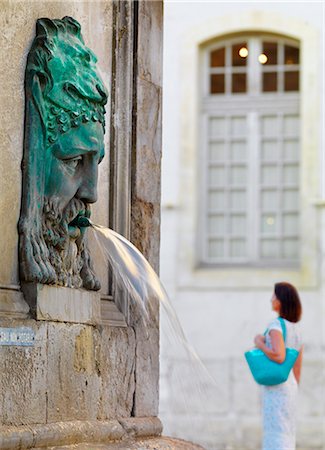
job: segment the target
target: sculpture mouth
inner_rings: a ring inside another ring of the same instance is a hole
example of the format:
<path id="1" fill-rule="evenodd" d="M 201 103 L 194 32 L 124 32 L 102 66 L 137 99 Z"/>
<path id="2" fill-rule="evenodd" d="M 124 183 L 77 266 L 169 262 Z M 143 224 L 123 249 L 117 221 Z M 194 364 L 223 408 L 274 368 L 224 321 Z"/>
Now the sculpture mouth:
<path id="1" fill-rule="evenodd" d="M 88 210 L 81 210 L 83 211 L 79 211 L 79 212 L 75 218 L 69 223 L 69 229 L 72 228 L 77 229 L 85 228 L 91 226 L 91 223 L 89 218 L 90 216 L 90 211 Z"/>

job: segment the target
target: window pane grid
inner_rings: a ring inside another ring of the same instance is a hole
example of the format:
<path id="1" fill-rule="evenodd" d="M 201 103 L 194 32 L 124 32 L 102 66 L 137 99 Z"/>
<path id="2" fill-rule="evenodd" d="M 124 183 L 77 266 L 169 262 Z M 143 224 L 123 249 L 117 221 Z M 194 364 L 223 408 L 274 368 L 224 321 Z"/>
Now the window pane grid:
<path id="1" fill-rule="evenodd" d="M 208 202 L 207 209 L 208 213 L 206 230 L 207 240 L 207 253 L 210 260 L 222 262 L 230 258 L 240 260 L 247 257 L 247 240 L 246 236 L 247 220 L 247 182 L 248 184 L 246 145 L 247 125 L 245 116 L 235 115 L 226 117 L 210 116 L 208 130 L 209 134 L 208 145 L 209 146 L 207 163 L 208 183 Z M 223 135 L 217 139 L 215 135 Z"/>
<path id="2" fill-rule="evenodd" d="M 299 232 L 299 207 L 298 203 L 299 193 L 299 159 L 297 147 L 299 132 L 299 121 L 297 115 L 279 113 L 275 115 L 262 115 L 260 119 L 261 127 L 261 159 L 260 166 L 261 180 L 260 203 L 262 213 L 260 219 L 259 254 L 261 260 L 269 261 L 274 260 L 290 260 L 298 257 Z M 268 138 L 272 128 L 277 139 Z M 273 152 L 276 156 L 276 160 L 269 157 Z"/>
<path id="3" fill-rule="evenodd" d="M 278 42 L 276 51 L 278 58 L 271 58 L 262 65 L 263 91 L 266 92 L 295 92 L 299 91 L 299 72 L 300 68 L 299 63 L 299 48 L 297 47 L 287 45 L 282 42 Z M 264 42 L 264 48 L 266 44 L 271 44 Z"/>
<path id="4" fill-rule="evenodd" d="M 253 51 L 245 60 L 238 58 L 238 53 L 244 43 L 250 52 L 250 42 L 231 40 L 224 44 L 224 53 L 220 52 L 208 69 L 209 77 L 216 75 L 224 77 L 214 89 L 230 103 L 220 107 L 213 104 L 215 97 L 206 102 L 210 116 L 208 126 L 206 166 L 206 191 L 207 195 L 206 216 L 206 260 L 213 263 L 260 262 L 276 263 L 281 261 L 294 262 L 299 258 L 298 250 L 299 240 L 299 164 L 300 158 L 299 135 L 299 119 L 298 114 L 281 113 L 281 109 L 273 108 L 280 96 L 274 96 L 271 103 L 263 104 L 261 110 L 267 111 L 270 105 L 270 113 L 261 114 L 255 132 L 250 126 L 248 134 L 247 122 L 251 109 L 244 110 L 239 94 L 246 95 L 253 86 L 258 86 L 258 90 L 254 91 L 254 95 L 263 94 L 263 76 L 271 76 L 268 86 L 270 92 L 276 92 L 283 95 L 290 95 L 290 103 L 294 98 L 289 92 L 299 91 L 299 48 L 288 44 L 283 40 L 268 39 L 253 37 L 251 41 L 260 39 L 261 47 L 255 46 Z M 258 50 L 267 52 L 262 42 L 268 42 L 268 48 L 273 54 L 265 64 L 257 62 Z M 262 83 L 251 83 L 248 78 L 253 72 L 249 68 L 253 63 L 258 68 Z M 251 136 L 254 132 L 258 141 L 258 155 L 252 165 L 252 145 Z M 252 237 L 249 233 L 252 229 L 250 220 L 255 216 L 256 223 L 254 229 L 255 251 L 251 253 Z M 256 194 L 252 196 L 251 183 L 256 185 Z M 245 111 L 242 115 L 233 113 L 233 111 Z M 241 108 L 235 107 L 236 97 Z M 283 110 L 291 111 L 291 104 Z M 214 116 L 213 110 L 218 111 L 218 116 Z M 248 103 L 255 99 L 247 97 Z M 255 204 L 250 203 L 255 199 Z"/>

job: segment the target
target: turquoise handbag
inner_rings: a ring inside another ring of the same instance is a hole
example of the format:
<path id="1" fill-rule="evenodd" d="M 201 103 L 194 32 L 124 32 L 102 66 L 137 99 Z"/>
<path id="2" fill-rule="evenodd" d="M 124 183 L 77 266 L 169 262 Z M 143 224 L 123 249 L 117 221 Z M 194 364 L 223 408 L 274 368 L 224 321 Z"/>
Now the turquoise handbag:
<path id="1" fill-rule="evenodd" d="M 259 384 L 269 386 L 280 384 L 285 382 L 288 378 L 290 372 L 294 365 L 299 353 L 296 349 L 290 348 L 286 348 L 286 357 L 283 363 L 278 363 L 269 359 L 263 351 L 259 349 L 255 349 L 245 352 L 245 357 L 255 381 Z M 279 322 L 280 321 L 283 333 L 284 343 L 286 340 L 286 327 L 283 318 L 279 317 Z"/>

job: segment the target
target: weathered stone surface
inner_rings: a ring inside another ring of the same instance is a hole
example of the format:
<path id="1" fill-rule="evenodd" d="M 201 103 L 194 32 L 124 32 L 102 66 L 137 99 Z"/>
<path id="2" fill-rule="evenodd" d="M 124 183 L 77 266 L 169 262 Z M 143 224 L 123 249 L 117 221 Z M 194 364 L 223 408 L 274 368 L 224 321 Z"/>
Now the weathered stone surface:
<path id="1" fill-rule="evenodd" d="M 86 291 L 82 289 L 72 289 L 63 287 L 43 285 L 41 284 L 28 283 L 23 285 L 24 294 L 30 305 L 31 309 L 35 308 L 35 315 L 37 320 L 41 320 L 78 323 L 95 324 L 100 323 L 101 317 L 101 313 L 100 294 L 95 292 Z"/>
<path id="2" fill-rule="evenodd" d="M 171 438 L 167 437 L 162 437 L 158 438 L 154 438 L 131 440 L 107 444 L 98 444 L 94 446 L 94 444 L 83 444 L 71 446 L 57 447 L 48 448 L 48 450 L 159 450 L 204 450 L 204 448 L 200 446 L 190 442 L 178 439 Z M 34 450 L 40 450 L 39 448 Z"/>
<path id="3" fill-rule="evenodd" d="M 44 423 L 46 421 L 47 359 L 47 324 L 28 320 L 12 320 L 0 319 L 0 326 L 5 328 L 8 327 L 27 327 L 32 328 L 35 333 L 35 342 L 34 346 L 27 347 L 19 346 L 0 346 L 0 424 L 5 425 L 14 425 Z"/>
<path id="4" fill-rule="evenodd" d="M 98 406 L 100 399 L 100 375 L 97 371 L 99 343 L 99 331 L 92 326 L 75 324 L 48 323 L 48 390 L 47 397 L 48 403 L 47 422 L 75 420 L 95 420 L 97 416 Z"/>
<path id="5" fill-rule="evenodd" d="M 130 328 L 117 328 L 103 327 L 100 333 L 100 344 L 98 350 L 97 361 L 97 370 L 102 380 L 100 391 L 100 401 L 97 418 L 101 420 L 118 417 L 129 417 L 132 411 L 135 386 L 135 350 L 136 344 L 134 331 Z"/>
<path id="6" fill-rule="evenodd" d="M 148 442 L 154 442 L 153 436 L 160 436 L 162 428 L 160 420 L 156 417 L 148 417 L 146 418 L 126 418 L 119 421 L 115 420 L 97 421 L 70 421 L 39 425 L 32 427 L 25 426 L 0 428 L 0 446 L 1 450 L 19 449 L 24 450 L 28 448 L 51 448 L 55 449 L 64 448 L 90 448 L 94 450 L 97 448 L 124 448 L 139 448 L 132 446 L 146 441 L 138 441 L 137 438 L 152 437 Z M 119 441 L 119 444 L 113 444 L 112 441 Z"/>
<path id="7" fill-rule="evenodd" d="M 0 316 L 9 316 L 13 318 L 27 318 L 29 310 L 28 304 L 24 301 L 23 295 L 18 286 L 14 288 L 10 288 L 0 287 Z"/>
<path id="8" fill-rule="evenodd" d="M 53 424 L 37 427 L 34 431 L 34 446 L 37 447 L 46 448 L 52 445 L 60 445 L 73 444 L 81 442 L 87 442 L 91 441 L 98 442 L 121 439 L 125 433 L 123 429 L 116 420 L 113 420 L 108 422 L 91 421 L 79 422 L 60 422 Z"/>
<path id="9" fill-rule="evenodd" d="M 115 328 L 68 322 L 68 316 L 63 317 L 63 309 L 47 301 L 47 313 L 40 307 L 39 318 L 51 319 L 40 323 L 29 321 L 39 340 L 34 349 L 0 348 L 0 422 L 2 426 L 0 433 L 0 448 L 45 448 L 50 445 L 66 445 L 87 440 L 91 450 L 107 440 L 124 438 L 127 434 L 139 436 L 160 434 L 160 422 L 147 416 L 156 416 L 158 409 L 159 345 L 158 322 L 158 304 L 153 301 L 149 325 L 145 327 L 137 312 L 131 319 L 129 327 Z M 26 315 L 28 308 L 21 300 L 17 263 L 17 223 L 19 215 L 21 194 L 20 171 L 23 141 L 23 117 L 24 103 L 23 86 L 25 59 L 34 33 L 35 19 L 41 17 L 59 18 L 69 14 L 81 23 L 85 40 L 98 56 L 106 84 L 110 85 L 112 42 L 112 2 L 38 2 L 27 0 L 23 2 L 3 2 L 0 19 L 3 32 L 0 37 L 2 56 L 0 67 L 0 110 L 3 114 L 3 127 L 0 133 L 0 153 L 4 163 L 0 169 L 0 212 L 4 226 L 0 247 L 0 252 L 7 262 L 0 267 L 0 284 L 16 286 L 18 310 Z M 128 5 L 133 10 L 139 7 L 138 26 L 139 62 L 130 58 L 139 72 L 130 78 L 131 103 L 123 106 L 132 119 L 128 131 L 133 151 L 131 173 L 133 198 L 131 233 L 137 246 L 142 249 L 153 266 L 158 270 L 161 136 L 160 124 L 161 120 L 161 52 L 162 2 L 141 2 L 137 5 L 130 1 Z M 100 199 L 94 207 L 93 221 L 106 225 L 113 206 L 109 191 L 110 176 L 108 157 L 100 165 L 99 185 Z M 131 441 L 126 439 L 115 448 L 149 448 L 154 445 L 163 447 L 163 441 Z M 102 296 L 108 295 L 107 272 L 100 266 L 104 278 Z M 115 419 L 112 426 L 106 423 L 108 418 L 123 418 L 123 427 Z M 93 256 L 96 264 L 101 265 L 98 248 Z M 72 320 L 82 321 L 80 309 Z M 12 379 L 17 385 L 10 385 L 12 391 L 5 393 Z M 155 42 L 148 55 L 148 42 Z M 125 419 L 132 415 L 139 416 L 129 422 Z M 127 23 L 133 36 L 133 24 Z M 15 92 L 14 97 L 3 92 Z M 117 133 L 125 132 L 117 127 Z"/>
<path id="10" fill-rule="evenodd" d="M 159 382 L 159 360 L 156 355 L 159 354 L 159 331 L 157 322 L 158 318 L 153 317 L 153 311 L 149 314 L 149 318 L 145 318 L 135 323 L 134 327 L 136 340 L 136 362 L 135 367 L 136 389 L 134 399 L 133 414 L 137 417 L 149 416 L 153 415 L 157 417 L 158 413 L 159 394 L 158 390 Z M 136 317 L 136 313 L 133 309 L 134 313 L 131 312 L 131 316 Z M 154 311 L 157 310 L 154 306 Z"/>
<path id="11" fill-rule="evenodd" d="M 59 422 L 51 424 L 37 425 L 33 427 L 7 427 L 7 429 L 0 429 L 0 446 L 1 450 L 36 448 L 48 448 L 54 445 L 59 447 L 60 445 L 67 446 L 73 444 L 92 441 L 98 443 L 111 441 L 121 439 L 127 434 L 117 420 L 111 420 L 102 422 L 98 421 L 85 421 Z"/>
<path id="12" fill-rule="evenodd" d="M 161 68 L 162 54 L 163 47 L 162 49 L 161 41 L 163 30 L 163 1 L 141 1 L 139 4 L 139 16 L 141 21 L 141 25 L 139 28 L 138 53 L 139 59 L 138 64 L 140 77 L 157 86 L 162 86 L 162 72 Z"/>
<path id="13" fill-rule="evenodd" d="M 162 424 L 160 420 L 156 417 L 152 417 L 142 418 L 135 418 L 119 419 L 120 424 L 121 424 L 128 434 L 129 436 L 138 437 L 143 437 L 156 435 L 160 435 L 162 431 Z"/>
<path id="14" fill-rule="evenodd" d="M 160 175 L 161 153 L 161 58 L 162 54 L 160 44 L 162 25 L 162 2 L 138 2 L 139 11 L 137 27 L 138 35 L 137 47 L 138 55 L 136 81 L 136 124 L 137 128 L 135 150 L 133 157 L 132 199 L 131 210 L 131 240 L 144 255 L 158 273 L 159 267 L 158 259 L 160 240 Z M 136 341 L 136 363 L 135 367 L 136 387 L 133 412 L 135 416 L 154 416 L 158 414 L 158 398 L 159 360 L 157 356 L 159 352 L 159 305 L 155 299 L 150 299 L 150 312 L 148 318 L 139 318 L 135 307 L 131 308 L 131 323 L 135 331 Z M 148 53 L 148 42 L 153 43 L 153 48 Z"/>

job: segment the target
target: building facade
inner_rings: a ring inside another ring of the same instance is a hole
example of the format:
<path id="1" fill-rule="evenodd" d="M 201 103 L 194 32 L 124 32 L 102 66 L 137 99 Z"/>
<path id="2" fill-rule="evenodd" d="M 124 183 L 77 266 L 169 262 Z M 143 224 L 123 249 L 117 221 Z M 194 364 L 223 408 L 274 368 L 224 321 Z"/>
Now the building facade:
<path id="1" fill-rule="evenodd" d="M 161 275 L 188 338 L 202 359 L 217 384 L 208 382 L 202 368 L 196 371 L 198 388 L 185 395 L 196 398 L 190 407 L 182 400 L 185 374 L 193 365 L 182 348 L 172 350 L 162 334 L 161 417 L 167 426 L 166 433 L 180 435 L 197 441 L 209 448 L 258 449 L 260 444 L 261 432 L 259 391 L 252 379 L 243 357 L 244 351 L 252 347 L 254 335 L 263 332 L 272 315 L 269 302 L 275 282 L 286 280 L 298 287 L 303 303 L 302 329 L 305 343 L 305 352 L 298 413 L 298 448 L 323 448 L 325 411 L 320 398 L 324 397 L 324 240 L 324 66 L 324 8 L 322 3 L 276 2 L 190 2 L 165 2 L 163 175 Z M 172 414 L 165 406 L 170 403 L 175 405 Z"/>

